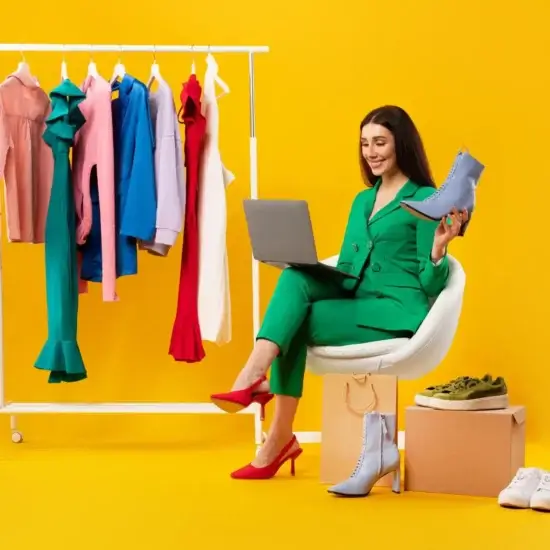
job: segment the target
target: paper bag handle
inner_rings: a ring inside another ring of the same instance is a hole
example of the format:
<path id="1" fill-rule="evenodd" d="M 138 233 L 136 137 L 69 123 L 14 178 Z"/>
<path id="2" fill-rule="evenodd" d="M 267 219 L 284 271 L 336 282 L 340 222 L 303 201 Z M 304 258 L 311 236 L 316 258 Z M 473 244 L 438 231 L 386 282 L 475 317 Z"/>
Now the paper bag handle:
<path id="1" fill-rule="evenodd" d="M 370 374 L 358 375 L 352 373 L 352 379 L 361 384 L 366 384 L 370 385 L 372 399 L 364 409 L 358 409 L 351 405 L 350 400 L 350 383 L 346 382 L 344 386 L 344 399 L 347 406 L 351 411 L 357 413 L 355 414 L 363 415 L 375 409 L 377 400 L 376 394 L 374 386 L 370 380 Z"/>

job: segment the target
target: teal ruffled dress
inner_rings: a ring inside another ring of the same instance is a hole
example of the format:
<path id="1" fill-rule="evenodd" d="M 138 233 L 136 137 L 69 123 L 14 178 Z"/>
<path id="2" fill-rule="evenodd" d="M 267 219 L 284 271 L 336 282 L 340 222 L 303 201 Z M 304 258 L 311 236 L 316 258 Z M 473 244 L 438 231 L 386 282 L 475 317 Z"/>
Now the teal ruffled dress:
<path id="1" fill-rule="evenodd" d="M 54 159 L 54 173 L 45 231 L 45 252 L 48 323 L 48 337 L 35 363 L 36 368 L 50 372 L 49 383 L 81 381 L 87 377 L 86 370 L 77 341 L 78 293 L 78 281 L 75 204 L 69 155 L 76 134 L 86 121 L 78 106 L 87 96 L 69 80 L 65 80 L 50 93 L 52 111 L 46 122 L 46 129 L 42 138 L 52 150 Z"/>

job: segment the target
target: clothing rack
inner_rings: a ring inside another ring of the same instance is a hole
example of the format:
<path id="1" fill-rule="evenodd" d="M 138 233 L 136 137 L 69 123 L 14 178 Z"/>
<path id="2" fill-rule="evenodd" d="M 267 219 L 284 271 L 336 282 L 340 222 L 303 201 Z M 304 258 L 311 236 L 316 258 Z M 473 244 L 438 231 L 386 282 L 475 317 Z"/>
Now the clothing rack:
<path id="1" fill-rule="evenodd" d="M 26 414 L 225 414 L 212 403 L 169 403 L 163 402 L 129 403 L 41 403 L 5 402 L 5 385 L 2 286 L 2 268 L 0 259 L 0 414 L 9 415 L 13 443 L 22 443 L 23 437 L 17 428 L 17 415 Z M 269 53 L 269 47 L 263 46 L 168 45 L 112 45 L 90 44 L 0 44 L 0 51 L 9 52 L 87 52 L 92 54 L 98 52 L 147 52 L 156 53 L 161 52 L 188 53 L 247 53 L 249 70 L 249 102 L 250 124 L 249 150 L 250 158 L 250 197 L 254 199 L 258 198 L 258 181 L 257 148 L 255 121 L 255 96 L 254 53 Z M 260 321 L 259 269 L 258 262 L 252 257 L 253 335 L 254 340 L 259 329 Z M 240 413 L 254 415 L 255 439 L 256 446 L 262 442 L 263 435 L 259 404 L 254 404 Z"/>

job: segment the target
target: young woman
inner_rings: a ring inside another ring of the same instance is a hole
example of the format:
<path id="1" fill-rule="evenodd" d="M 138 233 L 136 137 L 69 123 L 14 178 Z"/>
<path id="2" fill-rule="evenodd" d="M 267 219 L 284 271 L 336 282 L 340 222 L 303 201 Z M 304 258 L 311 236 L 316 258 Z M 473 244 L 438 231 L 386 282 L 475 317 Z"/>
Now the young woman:
<path id="1" fill-rule="evenodd" d="M 293 267 L 282 272 L 268 308 L 252 352 L 229 393 L 211 395 L 213 402 L 227 412 L 234 412 L 255 402 L 264 407 L 275 394 L 275 414 L 265 442 L 255 459 L 248 465 L 232 473 L 232 477 L 240 479 L 265 479 L 273 477 L 283 463 L 290 460 L 294 474 L 294 462 L 302 451 L 293 433 L 293 423 L 302 392 L 308 346 L 341 346 L 411 336 L 419 327 L 429 310 L 429 298 L 437 295 L 445 287 L 449 272 L 446 253 L 449 242 L 459 234 L 461 226 L 467 221 L 467 212 L 453 211 L 449 218 L 434 222 L 416 218 L 399 206 L 404 198 L 423 200 L 436 191 L 420 136 L 408 113 L 399 107 L 383 106 L 369 113 L 360 124 L 360 163 L 367 188 L 359 193 L 353 202 L 337 266 L 352 277 L 318 276 Z M 265 376 L 271 366 L 270 382 Z"/>

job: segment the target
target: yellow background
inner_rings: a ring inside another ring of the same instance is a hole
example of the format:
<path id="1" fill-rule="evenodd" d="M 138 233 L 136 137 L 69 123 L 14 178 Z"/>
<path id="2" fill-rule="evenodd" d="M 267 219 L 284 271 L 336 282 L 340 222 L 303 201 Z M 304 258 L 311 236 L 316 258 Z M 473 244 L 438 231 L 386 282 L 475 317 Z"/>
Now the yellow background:
<path id="1" fill-rule="evenodd" d="M 57 7 L 53 3 L 31 0 L 2 6 L 3 42 L 269 44 L 272 53 L 256 56 L 256 96 L 260 196 L 307 199 L 310 204 L 321 257 L 337 252 L 352 197 L 362 188 L 357 165 L 358 124 L 367 111 L 383 103 L 396 103 L 408 110 L 420 128 L 436 178 L 441 182 L 460 146 L 466 145 L 487 167 L 479 188 L 477 211 L 466 238 L 454 243 L 451 251 L 462 262 L 468 277 L 462 318 L 454 346 L 439 370 L 424 379 L 400 384 L 401 407 L 410 404 L 414 393 L 429 383 L 464 374 L 481 375 L 486 372 L 507 377 L 512 402 L 527 404 L 529 441 L 550 444 L 546 346 L 550 287 L 546 282 L 548 255 L 546 250 L 548 185 L 546 170 L 549 125 L 547 53 L 549 49 L 547 26 L 549 8 L 544 0 L 527 0 L 507 11 L 500 2 L 415 0 L 377 3 L 281 0 L 267 3 L 238 0 L 188 3 L 172 0 L 142 6 L 133 2 L 74 2 Z M 234 340 L 222 349 L 208 344 L 206 361 L 196 365 L 176 363 L 167 354 L 177 295 L 181 240 L 166 260 L 140 254 L 139 276 L 119 280 L 120 303 L 102 303 L 98 286 L 80 301 L 79 341 L 90 374 L 87 381 L 69 385 L 47 385 L 46 374 L 32 368 L 46 335 L 43 247 L 6 243 L 5 234 L 2 243 L 7 399 L 21 401 L 206 401 L 210 392 L 226 390 L 245 359 L 252 343 L 250 253 L 241 202 L 249 193 L 248 152 L 248 76 L 246 55 L 217 55 L 221 77 L 231 86 L 231 94 L 220 100 L 223 161 L 238 176 L 228 190 L 228 239 Z M 25 418 L 20 421 L 27 438 L 62 438 L 81 442 L 95 435 L 104 439 L 137 438 L 192 441 L 224 437 L 229 431 L 244 439 L 252 436 L 251 419 L 199 418 L 209 429 L 198 431 L 198 418 Z M 320 379 L 308 375 L 306 392 L 295 429 L 308 431 L 320 429 Z M 158 54 L 162 74 L 172 85 L 176 98 L 191 69 L 191 54 Z M 61 54 L 27 53 L 27 61 L 47 92 L 59 81 Z M 151 54 L 123 54 L 127 71 L 144 81 L 149 77 Z M 67 54 L 69 75 L 77 84 L 85 77 L 88 54 Z M 276 280 L 276 270 L 261 269 L 263 309 Z M 100 73 L 110 78 L 117 54 L 95 54 Z M 8 75 L 20 60 L 18 53 L 0 53 L 0 74 Z M 195 55 L 199 76 L 205 70 L 203 54 Z M 7 419 L 2 424 L 8 438 Z"/>

